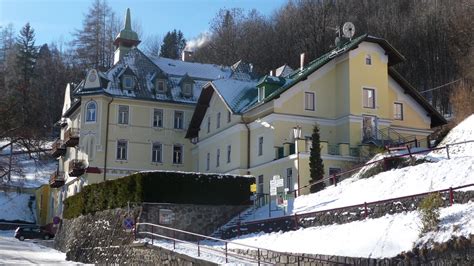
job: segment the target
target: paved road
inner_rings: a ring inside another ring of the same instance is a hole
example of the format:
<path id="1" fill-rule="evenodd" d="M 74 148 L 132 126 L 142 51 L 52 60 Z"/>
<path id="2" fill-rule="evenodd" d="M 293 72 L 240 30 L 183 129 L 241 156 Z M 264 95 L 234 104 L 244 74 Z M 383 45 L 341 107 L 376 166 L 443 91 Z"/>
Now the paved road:
<path id="1" fill-rule="evenodd" d="M 78 264 L 74 262 L 66 261 L 66 254 L 39 244 L 41 241 L 33 240 L 26 240 L 22 242 L 13 237 L 14 231 L 0 231 L 0 265 L 9 264 L 44 264 L 48 265 L 53 264 Z"/>

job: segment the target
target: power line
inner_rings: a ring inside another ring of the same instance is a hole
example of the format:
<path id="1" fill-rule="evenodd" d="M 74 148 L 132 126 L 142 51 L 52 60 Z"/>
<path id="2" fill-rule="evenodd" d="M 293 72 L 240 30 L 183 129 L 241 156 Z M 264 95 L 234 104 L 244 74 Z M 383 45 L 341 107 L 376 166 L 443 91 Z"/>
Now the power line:
<path id="1" fill-rule="evenodd" d="M 463 79 L 461 78 L 459 79 L 458 79 L 454 81 L 452 81 L 448 83 L 441 85 L 437 87 L 422 91 L 419 92 L 422 93 L 435 90 L 449 85 L 457 82 Z"/>

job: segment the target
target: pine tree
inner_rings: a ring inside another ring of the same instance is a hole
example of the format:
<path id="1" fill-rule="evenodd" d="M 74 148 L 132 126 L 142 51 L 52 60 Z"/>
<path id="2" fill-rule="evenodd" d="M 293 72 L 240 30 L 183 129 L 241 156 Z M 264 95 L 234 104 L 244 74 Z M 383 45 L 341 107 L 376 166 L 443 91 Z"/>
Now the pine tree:
<path id="1" fill-rule="evenodd" d="M 312 143 L 310 151 L 310 157 L 309 162 L 311 182 L 315 182 L 323 179 L 324 171 L 324 166 L 321 157 L 320 137 L 318 125 L 315 125 L 313 129 L 312 138 Z M 310 189 L 311 193 L 313 193 L 322 190 L 325 186 L 324 182 L 320 182 L 311 186 Z"/>
<path id="2" fill-rule="evenodd" d="M 161 47 L 160 52 L 160 56 L 173 59 L 179 59 L 180 56 L 186 45 L 186 40 L 185 40 L 182 32 L 178 30 L 178 32 L 175 28 L 175 30 L 168 32 L 167 33 L 164 38 Z"/>

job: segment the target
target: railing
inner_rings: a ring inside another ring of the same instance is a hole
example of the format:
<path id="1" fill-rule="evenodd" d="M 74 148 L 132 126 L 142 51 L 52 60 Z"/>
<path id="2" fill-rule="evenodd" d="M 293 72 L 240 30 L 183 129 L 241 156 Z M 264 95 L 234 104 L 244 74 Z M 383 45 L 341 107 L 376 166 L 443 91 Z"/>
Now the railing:
<path id="1" fill-rule="evenodd" d="M 339 146 L 340 145 L 328 145 L 328 154 L 331 155 L 340 155 Z"/>
<path id="2" fill-rule="evenodd" d="M 51 176 L 49 182 L 51 188 L 57 188 L 63 186 L 65 182 L 65 179 L 64 172 L 60 171 L 55 171 Z"/>
<path id="3" fill-rule="evenodd" d="M 79 129 L 75 128 L 70 128 L 64 133 L 64 137 L 65 145 L 69 147 L 73 147 L 77 145 L 79 142 Z"/>
<path id="4" fill-rule="evenodd" d="M 56 157 L 64 155 L 66 151 L 66 148 L 64 143 L 61 139 L 57 139 L 52 145 L 51 154 L 52 156 L 56 158 Z"/>
<path id="5" fill-rule="evenodd" d="M 241 235 L 242 232 L 251 233 L 246 227 L 253 225 L 276 222 L 288 222 L 292 223 L 293 230 L 297 230 L 299 222 L 297 221 L 307 218 L 314 218 L 321 214 L 324 214 L 330 212 L 341 211 L 346 210 L 352 208 L 361 208 L 364 212 L 363 218 L 368 218 L 368 207 L 379 204 L 384 203 L 391 202 L 395 202 L 407 199 L 421 197 L 429 195 L 433 193 L 438 193 L 449 192 L 449 204 L 451 207 L 454 202 L 454 191 L 465 188 L 474 186 L 474 182 L 470 184 L 468 184 L 456 187 L 451 187 L 439 190 L 431 191 L 422 193 L 407 195 L 399 197 L 385 199 L 376 201 L 360 203 L 360 204 L 349 205 L 335 208 L 327 209 L 311 212 L 297 214 L 297 213 L 291 215 L 283 216 L 272 218 L 256 220 L 247 222 L 241 223 L 237 226 L 227 228 L 227 230 L 233 230 L 237 231 L 237 236 Z M 277 228 L 276 231 L 282 230 L 281 228 Z M 272 226 L 273 229 L 276 226 Z"/>
<path id="6" fill-rule="evenodd" d="M 195 248 L 199 258 L 203 250 L 215 255 L 216 253 L 224 255 L 226 263 L 228 263 L 230 258 L 246 263 L 252 262 L 260 264 L 262 263 L 267 264 L 273 264 L 272 262 L 264 259 L 263 252 L 267 253 L 270 252 L 284 256 L 292 256 L 296 258 L 298 264 L 303 261 L 309 259 L 315 262 L 321 262 L 335 264 L 345 264 L 336 261 L 332 261 L 314 258 L 310 258 L 295 254 L 280 252 L 260 247 L 244 244 L 203 235 L 178 229 L 150 223 L 136 223 L 135 232 L 135 239 L 139 238 L 142 236 L 147 236 L 151 237 L 151 243 L 153 246 L 155 237 L 172 241 L 173 245 L 173 249 L 176 249 L 176 243 L 183 243 L 188 244 Z M 245 255 L 236 253 L 229 250 L 229 245 L 240 247 L 247 249 L 252 249 L 257 250 L 257 258 L 250 255 Z M 209 240 L 224 244 L 224 248 L 213 248 L 206 245 L 202 245 L 202 240 Z M 178 233 L 179 234 L 198 239 L 197 242 L 194 242 L 182 240 L 175 237 Z M 159 234 L 160 230 L 168 235 Z M 150 231 L 146 230 L 150 227 Z M 147 229 L 140 229 L 143 227 Z"/>
<path id="7" fill-rule="evenodd" d="M 85 173 L 85 164 L 84 160 L 75 159 L 71 159 L 69 163 L 69 176 L 79 176 Z"/>

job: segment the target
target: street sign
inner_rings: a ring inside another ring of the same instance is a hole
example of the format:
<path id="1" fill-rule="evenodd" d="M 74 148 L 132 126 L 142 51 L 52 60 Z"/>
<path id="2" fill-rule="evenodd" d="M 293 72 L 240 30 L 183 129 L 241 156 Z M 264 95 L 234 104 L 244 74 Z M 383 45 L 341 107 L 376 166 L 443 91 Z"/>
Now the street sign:
<path id="1" fill-rule="evenodd" d="M 257 192 L 257 186 L 254 182 L 254 184 L 251 184 L 250 187 L 250 192 L 254 193 Z"/>
<path id="2" fill-rule="evenodd" d="M 271 187 L 270 190 L 270 196 L 276 196 L 277 194 L 277 188 L 275 187 Z"/>
<path id="3" fill-rule="evenodd" d="M 277 179 L 276 182 L 276 187 L 283 187 L 284 186 L 283 179 Z"/>
<path id="4" fill-rule="evenodd" d="M 134 222 L 132 218 L 126 218 L 123 223 L 124 227 L 129 230 L 133 228 L 134 224 Z"/>

